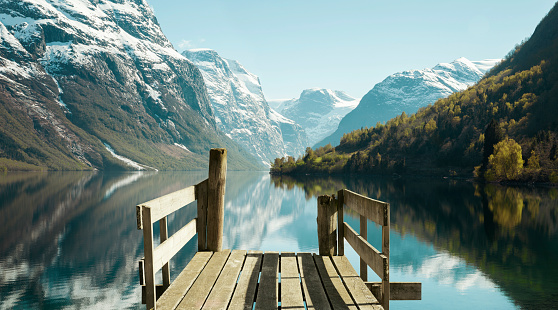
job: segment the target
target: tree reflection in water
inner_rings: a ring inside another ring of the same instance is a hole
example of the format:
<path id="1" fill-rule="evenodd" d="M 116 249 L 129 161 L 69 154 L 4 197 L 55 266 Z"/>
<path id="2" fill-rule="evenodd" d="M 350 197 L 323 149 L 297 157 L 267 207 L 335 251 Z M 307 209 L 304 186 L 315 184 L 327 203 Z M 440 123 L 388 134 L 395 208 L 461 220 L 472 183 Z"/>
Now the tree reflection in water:
<path id="1" fill-rule="evenodd" d="M 392 229 L 404 236 L 408 234 L 433 245 L 436 249 L 453 254 L 472 264 L 486 274 L 510 296 L 519 307 L 531 309 L 553 308 L 558 297 L 558 269 L 556 265 L 558 258 L 558 191 L 554 188 L 510 187 L 493 184 L 482 185 L 461 181 L 420 178 L 401 178 L 353 176 L 343 177 L 331 177 L 301 176 L 295 177 L 273 176 L 274 186 L 297 187 L 304 189 L 308 197 L 335 193 L 338 189 L 345 188 L 370 197 L 389 202 L 391 206 Z M 398 257 L 392 257 L 392 267 L 398 263 Z M 392 246 L 392 255 L 396 252 Z"/>

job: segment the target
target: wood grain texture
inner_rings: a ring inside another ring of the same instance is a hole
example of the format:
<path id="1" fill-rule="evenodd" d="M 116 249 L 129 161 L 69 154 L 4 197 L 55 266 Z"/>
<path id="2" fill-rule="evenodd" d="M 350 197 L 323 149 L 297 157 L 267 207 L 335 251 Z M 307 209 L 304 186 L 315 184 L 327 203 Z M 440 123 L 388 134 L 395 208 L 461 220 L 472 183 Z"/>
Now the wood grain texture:
<path id="1" fill-rule="evenodd" d="M 385 212 L 388 204 L 384 202 L 376 200 L 366 197 L 345 189 L 343 190 L 344 204 L 348 207 L 360 214 L 380 225 L 384 226 L 388 224 L 386 220 Z"/>
<path id="2" fill-rule="evenodd" d="M 298 253 L 297 258 L 299 267 L 302 286 L 306 302 L 307 309 L 321 310 L 322 309 L 327 310 L 331 309 L 330 305 L 313 258 L 312 254 L 308 253 Z"/>
<path id="3" fill-rule="evenodd" d="M 151 209 L 151 224 L 187 205 L 194 201 L 195 201 L 195 189 L 194 185 L 189 187 L 185 188 L 149 201 L 138 205 L 138 206 L 142 207 L 146 207 Z M 137 228 L 141 229 L 140 227 Z"/>
<path id="4" fill-rule="evenodd" d="M 173 282 L 171 285 L 157 301 L 157 307 L 161 309 L 175 309 L 182 300 L 200 274 L 207 264 L 213 254 L 212 252 L 198 252 Z"/>
<path id="5" fill-rule="evenodd" d="M 421 300 L 422 283 L 418 282 L 390 282 L 390 300 Z M 382 282 L 365 282 L 366 285 L 371 292 L 377 297 L 381 294 Z"/>
<path id="6" fill-rule="evenodd" d="M 207 179 L 200 183 L 195 186 L 195 194 L 197 202 L 197 229 L 196 229 L 198 236 L 198 251 L 203 251 L 207 250 L 207 215 L 208 193 L 208 181 Z"/>
<path id="7" fill-rule="evenodd" d="M 223 226 L 224 218 L 224 201 L 226 180 L 227 162 L 227 149 L 211 149 L 210 152 L 209 171 L 208 182 L 208 200 L 207 223 L 207 249 L 216 252 L 221 251 L 222 245 Z"/>
<path id="8" fill-rule="evenodd" d="M 358 309 L 337 273 L 333 264 L 329 256 L 321 256 L 314 254 L 314 260 L 326 293 L 333 309 L 349 309 L 354 310 Z"/>
<path id="9" fill-rule="evenodd" d="M 266 252 L 264 254 L 259 286 L 256 299 L 256 303 L 255 310 L 275 309 L 278 309 L 278 285 L 277 281 L 279 258 L 279 253 L 275 252 Z"/>
<path id="10" fill-rule="evenodd" d="M 172 235 L 172 236 L 155 248 L 152 259 L 155 272 L 162 268 L 184 245 L 195 235 L 196 231 L 196 219 L 195 218 L 177 232 Z M 147 261 L 147 255 L 146 257 L 146 263 Z"/>
<path id="11" fill-rule="evenodd" d="M 213 309 L 217 310 L 222 309 L 222 310 L 227 309 L 230 300 L 236 285 L 237 280 L 246 255 L 246 250 L 233 250 L 226 263 L 202 309 Z"/>
<path id="12" fill-rule="evenodd" d="M 168 236 L 167 217 L 165 216 L 159 221 L 160 241 L 161 244 L 165 242 L 168 238 Z M 170 285 L 170 272 L 168 260 L 162 267 L 162 268 L 163 287 L 165 291 Z"/>
<path id="13" fill-rule="evenodd" d="M 356 272 L 348 260 L 345 256 L 335 256 L 331 258 L 348 291 L 360 309 L 365 309 L 372 310 L 370 309 L 378 310 L 382 309 L 378 301 L 365 284 Z"/>
<path id="14" fill-rule="evenodd" d="M 178 305 L 177 309 L 181 309 L 198 310 L 202 308 L 206 299 L 213 287 L 230 254 L 231 250 L 222 250 L 224 251 L 214 253 L 205 267 L 184 297 L 183 301 Z"/>
<path id="15" fill-rule="evenodd" d="M 298 265 L 297 259 L 295 253 L 291 252 L 282 252 L 280 258 L 281 286 L 281 309 L 305 309 L 304 304 L 301 284 L 299 276 Z"/>
<path id="16" fill-rule="evenodd" d="M 246 258 L 235 290 L 228 309 L 241 310 L 251 310 L 255 301 L 256 291 L 258 284 L 259 272 L 260 272 L 263 256 L 261 251 L 250 251 L 246 254 Z"/>
<path id="17" fill-rule="evenodd" d="M 367 218 L 362 215 L 360 217 L 360 225 L 359 229 L 360 235 L 366 242 L 367 238 Z M 361 258 L 360 259 L 360 276 L 363 281 L 368 281 L 367 277 L 367 267 L 368 267 L 365 261 Z"/>
<path id="18" fill-rule="evenodd" d="M 151 213 L 149 208 L 142 207 L 141 209 L 143 225 L 144 253 L 145 256 L 144 261 L 144 271 L 146 287 L 146 305 L 147 309 L 155 308 L 156 299 L 155 282 L 155 272 L 159 269 L 155 270 L 153 260 L 154 251 L 153 242 L 153 227 L 151 217 Z"/>
<path id="19" fill-rule="evenodd" d="M 338 192 L 337 207 L 338 213 L 337 211 L 338 221 L 338 235 L 337 239 L 338 241 L 338 245 L 337 249 L 338 255 L 343 256 L 344 254 L 344 197 L 343 190 L 339 190 Z"/>
<path id="20" fill-rule="evenodd" d="M 332 197 L 325 195 L 318 197 L 317 202 L 317 229 L 319 245 L 319 255 L 337 255 L 337 201 Z"/>
<path id="21" fill-rule="evenodd" d="M 385 275 L 384 271 L 384 267 L 387 263 L 387 257 L 381 253 L 360 236 L 345 222 L 344 232 L 345 230 L 345 237 L 349 243 L 360 257 L 361 259 L 365 261 L 367 265 L 371 267 L 374 272 L 383 280 Z"/>

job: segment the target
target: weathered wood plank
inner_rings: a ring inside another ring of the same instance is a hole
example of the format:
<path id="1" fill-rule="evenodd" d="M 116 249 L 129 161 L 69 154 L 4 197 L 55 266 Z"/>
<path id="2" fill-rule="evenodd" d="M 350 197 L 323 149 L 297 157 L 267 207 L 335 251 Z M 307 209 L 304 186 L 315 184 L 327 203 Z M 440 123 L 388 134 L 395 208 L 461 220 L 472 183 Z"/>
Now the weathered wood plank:
<path id="1" fill-rule="evenodd" d="M 175 309 L 182 300 L 188 291 L 209 261 L 213 253 L 211 252 L 197 252 L 188 264 L 173 282 L 171 285 L 157 301 L 157 307 L 163 309 Z"/>
<path id="2" fill-rule="evenodd" d="M 231 297 L 235 288 L 238 277 L 246 255 L 246 250 L 233 250 L 227 261 L 216 282 L 202 309 L 227 309 L 227 305 L 229 304 Z"/>
<path id="3" fill-rule="evenodd" d="M 279 254 L 276 252 L 265 252 L 264 254 L 262 267 L 259 286 L 257 294 L 255 308 L 256 310 L 263 309 L 278 309 L 278 289 L 277 276 L 279 260 Z"/>
<path id="4" fill-rule="evenodd" d="M 281 309 L 305 309 L 304 304 L 300 279 L 299 274 L 297 261 L 295 253 L 289 252 L 282 252 L 280 258 L 281 282 Z"/>
<path id="5" fill-rule="evenodd" d="M 386 209 L 388 208 L 388 204 L 384 202 L 372 199 L 358 194 L 348 190 L 344 189 L 343 191 L 344 199 L 344 204 L 348 207 L 360 214 L 380 225 L 384 225 L 384 226 L 388 224 L 386 217 Z"/>
<path id="6" fill-rule="evenodd" d="M 327 256 L 321 256 L 314 254 L 314 259 L 320 276 L 327 295 L 331 303 L 332 309 L 358 309 L 345 287 L 336 271 L 331 259 Z"/>
<path id="7" fill-rule="evenodd" d="M 211 251 L 221 251 L 222 247 L 223 228 L 224 218 L 224 201 L 226 181 L 227 161 L 227 149 L 211 149 L 210 152 L 209 171 L 208 182 L 208 201 L 207 224 L 207 249 Z"/>
<path id="8" fill-rule="evenodd" d="M 307 309 L 327 310 L 331 309 L 330 305 L 325 292 L 313 258 L 311 253 L 298 253 L 297 257 L 300 273 L 301 281 L 304 293 Z"/>
<path id="9" fill-rule="evenodd" d="M 238 282 L 229 306 L 229 309 L 234 310 L 240 309 L 245 310 L 251 310 L 255 301 L 256 289 L 258 285 L 258 280 L 263 256 L 261 251 L 249 251 L 244 262 Z"/>
<path id="10" fill-rule="evenodd" d="M 246 257 L 237 285 L 230 304 L 229 309 L 245 309 L 247 310 L 252 309 L 255 298 L 256 290 L 258 283 L 258 279 L 263 256 L 261 251 L 249 251 Z"/>
<path id="11" fill-rule="evenodd" d="M 155 248 L 153 255 L 153 267 L 156 272 L 173 257 L 196 233 L 196 219 L 194 219 L 183 227 L 177 232 L 172 235 L 172 236 Z M 146 259 L 147 262 L 147 256 Z"/>
<path id="12" fill-rule="evenodd" d="M 348 291 L 360 309 L 371 309 L 378 310 L 382 309 L 378 301 L 370 291 L 356 272 L 348 260 L 345 256 L 333 256 L 331 258 Z"/>
<path id="13" fill-rule="evenodd" d="M 168 236 L 167 217 L 165 216 L 159 221 L 160 241 L 161 244 L 165 242 L 168 238 Z M 165 290 L 170 286 L 170 272 L 168 260 L 162 267 L 163 286 Z"/>
<path id="14" fill-rule="evenodd" d="M 202 308 L 206 299 L 214 285 L 230 254 L 231 250 L 224 250 L 220 252 L 215 252 L 206 266 L 185 296 L 181 303 L 178 305 L 177 309 L 181 309 L 198 310 Z"/>
<path id="15" fill-rule="evenodd" d="M 367 218 L 362 215 L 360 217 L 360 227 L 359 229 L 360 235 L 366 242 L 367 238 Z M 367 276 L 367 267 L 368 267 L 365 261 L 361 258 L 360 259 L 360 276 L 363 281 L 368 281 Z"/>
<path id="16" fill-rule="evenodd" d="M 195 201 L 195 189 L 194 185 L 189 187 L 185 188 L 149 201 L 138 205 L 136 210 L 139 211 L 142 207 L 146 207 L 151 209 L 151 224 L 187 205 L 194 201 Z M 138 216 L 138 224 L 142 223 L 140 215 Z M 142 229 L 142 226 L 138 226 L 138 229 Z"/>
<path id="17" fill-rule="evenodd" d="M 317 227 L 319 246 L 319 255 L 337 255 L 337 233 L 336 229 L 337 225 L 337 201 L 332 197 L 325 195 L 317 197 Z"/>
<path id="18" fill-rule="evenodd" d="M 154 253 L 153 239 L 153 227 L 151 217 L 151 213 L 149 208 L 142 207 L 141 210 L 143 225 L 144 255 L 145 255 L 144 262 L 144 271 L 146 287 L 146 305 L 148 310 L 155 307 L 156 298 L 155 283 L 155 273 L 158 269 L 154 269 L 153 258 Z"/>
<path id="19" fill-rule="evenodd" d="M 422 296 L 421 292 L 422 290 L 422 284 L 419 282 L 390 282 L 390 300 L 421 300 Z M 382 282 L 365 282 L 366 285 L 371 292 L 377 297 L 381 294 Z"/>
<path id="20" fill-rule="evenodd" d="M 208 179 L 207 179 L 200 183 L 195 186 L 195 194 L 197 202 L 197 229 L 196 229 L 198 236 L 198 251 L 203 251 L 207 250 L 207 221 L 208 187 Z"/>
<path id="21" fill-rule="evenodd" d="M 349 243 L 360 257 L 361 259 L 365 261 L 380 278 L 383 279 L 385 275 L 384 272 L 384 265 L 387 264 L 387 257 L 381 253 L 360 236 L 346 223 L 345 223 L 344 227 L 345 237 Z"/>
<path id="22" fill-rule="evenodd" d="M 388 203 L 385 218 L 386 216 L 387 225 L 382 227 L 382 253 L 388 258 L 384 265 L 384 276 L 382 280 L 382 304 L 385 310 L 389 310 L 389 300 L 392 299 L 390 295 L 392 291 L 391 286 L 389 279 L 389 265 L 390 257 L 389 259 L 390 247 L 390 208 Z"/>
<path id="23" fill-rule="evenodd" d="M 338 238 L 337 236 L 338 244 L 338 255 L 343 256 L 344 254 L 344 207 L 343 209 L 344 203 L 344 197 L 343 190 L 339 190 L 338 193 L 337 209 L 338 211 Z"/>

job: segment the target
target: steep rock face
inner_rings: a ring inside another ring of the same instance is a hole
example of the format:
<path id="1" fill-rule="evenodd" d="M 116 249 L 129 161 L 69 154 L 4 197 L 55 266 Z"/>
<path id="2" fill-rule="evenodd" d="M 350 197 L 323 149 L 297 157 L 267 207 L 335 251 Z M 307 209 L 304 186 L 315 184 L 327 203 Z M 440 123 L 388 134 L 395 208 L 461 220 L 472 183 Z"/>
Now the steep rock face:
<path id="1" fill-rule="evenodd" d="M 201 71 L 205 81 L 217 126 L 231 138 L 239 143 L 250 153 L 258 157 L 263 163 L 268 164 L 275 158 L 288 155 L 295 156 L 302 154 L 308 144 L 303 130 L 294 122 L 279 115 L 269 107 L 261 88 L 259 78 L 245 69 L 239 62 L 220 57 L 217 52 L 207 49 L 186 50 L 183 55 L 194 63 Z"/>
<path id="2" fill-rule="evenodd" d="M 443 98 L 457 91 L 463 90 L 480 80 L 486 72 L 500 61 L 499 59 L 491 59 L 480 61 L 470 61 L 465 58 L 460 58 L 450 63 L 441 63 L 430 69 L 403 71 L 389 76 L 381 82 L 375 85 L 362 99 L 357 107 L 342 119 L 336 131 L 331 135 L 318 143 L 315 147 L 327 144 L 338 145 L 343 134 L 364 127 L 373 127 L 379 122 L 384 122 L 404 112 L 408 114 L 415 113 L 419 108 L 433 103 L 438 99 Z"/>
<path id="3" fill-rule="evenodd" d="M 31 160 L 32 155 L 23 149 L 30 143 L 16 134 L 12 128 L 22 126 L 31 137 L 41 137 L 40 131 L 24 122 L 53 124 L 37 107 L 35 102 L 43 102 L 44 109 L 55 114 L 58 123 L 72 123 L 80 140 L 55 128 L 57 135 L 67 143 L 53 143 L 47 139 L 51 146 L 82 164 L 99 168 L 108 168 L 104 159 L 112 157 L 103 144 L 107 145 L 117 153 L 142 164 L 164 169 L 183 168 L 197 168 L 206 164 L 208 148 L 217 146 L 228 147 L 233 167 L 251 166 L 248 154 L 244 152 L 232 141 L 218 132 L 201 74 L 194 65 L 177 52 L 163 34 L 151 9 L 145 0 L 80 0 L 64 1 L 24 0 L 20 1 L 0 0 L 0 22 L 5 30 L 1 32 L 4 47 L 1 56 L 4 63 L 2 75 L 2 105 L 8 115 L 19 108 L 17 101 L 22 100 L 20 95 L 10 95 L 17 91 L 24 92 L 27 79 L 34 89 L 32 95 L 46 98 L 28 98 L 29 109 L 22 111 L 20 117 L 11 121 L 11 125 L 2 127 L 2 135 L 14 140 L 21 156 L 10 158 L 55 169 L 61 168 L 44 160 Z M 67 151 L 74 145 L 78 148 L 93 149 L 90 155 Z M 17 65 L 21 69 L 6 73 L 6 67 L 11 68 Z M 24 75 L 25 70 L 32 71 L 34 75 Z M 89 161 L 88 156 L 96 158 L 95 162 Z M 84 139 L 90 143 L 80 142 Z"/>
<path id="4" fill-rule="evenodd" d="M 334 132 L 342 118 L 351 111 L 358 105 L 358 100 L 350 96 L 344 92 L 326 89 L 313 88 L 304 90 L 298 99 L 293 99 L 280 103 L 278 108 L 283 116 L 293 120 L 301 126 L 305 131 L 308 137 L 310 146 L 320 141 Z"/>

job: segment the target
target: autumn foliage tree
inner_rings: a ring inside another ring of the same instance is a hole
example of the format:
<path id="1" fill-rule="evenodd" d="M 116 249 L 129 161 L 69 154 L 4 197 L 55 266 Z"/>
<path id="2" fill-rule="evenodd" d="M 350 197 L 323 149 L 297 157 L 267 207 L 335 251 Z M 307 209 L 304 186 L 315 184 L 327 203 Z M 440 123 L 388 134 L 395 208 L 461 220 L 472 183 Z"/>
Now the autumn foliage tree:
<path id="1" fill-rule="evenodd" d="M 524 161 L 522 157 L 522 150 L 520 145 L 512 139 L 508 138 L 494 145 L 494 153 L 489 158 L 488 168 L 485 174 L 485 178 L 490 181 L 501 180 L 515 180 L 519 178 L 523 169 Z"/>

